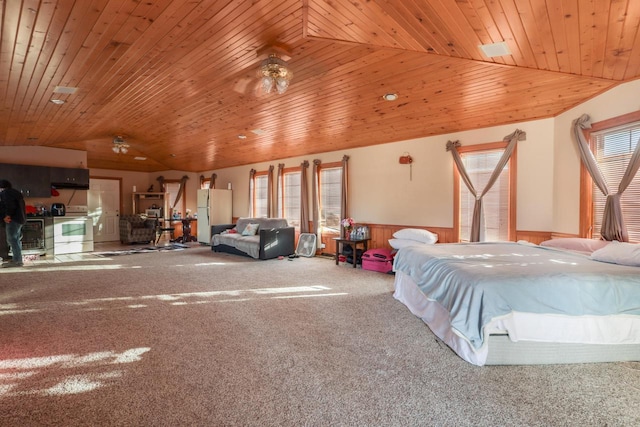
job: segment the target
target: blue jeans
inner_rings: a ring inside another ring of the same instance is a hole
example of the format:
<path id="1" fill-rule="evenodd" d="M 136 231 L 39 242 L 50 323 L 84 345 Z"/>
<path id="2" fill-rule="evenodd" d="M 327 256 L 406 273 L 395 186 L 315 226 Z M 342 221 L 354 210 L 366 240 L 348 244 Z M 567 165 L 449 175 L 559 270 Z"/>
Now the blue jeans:
<path id="1" fill-rule="evenodd" d="M 14 262 L 18 263 L 22 263 L 21 240 L 21 231 L 23 225 L 14 221 L 5 224 L 6 230 L 6 239 L 11 249 L 12 253 L 12 258 Z"/>
<path id="2" fill-rule="evenodd" d="M 6 229 L 5 224 L 2 218 L 0 216 L 0 257 L 4 260 L 8 260 L 9 247 L 8 245 L 6 233 Z"/>

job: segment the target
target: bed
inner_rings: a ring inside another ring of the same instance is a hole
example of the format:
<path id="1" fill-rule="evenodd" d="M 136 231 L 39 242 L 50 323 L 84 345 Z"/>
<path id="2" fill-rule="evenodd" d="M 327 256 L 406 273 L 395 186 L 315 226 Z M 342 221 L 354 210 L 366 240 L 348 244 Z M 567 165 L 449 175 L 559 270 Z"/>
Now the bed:
<path id="1" fill-rule="evenodd" d="M 399 249 L 394 260 L 395 284 L 394 297 L 407 306 L 412 313 L 422 319 L 438 337 L 463 359 L 475 365 L 607 362 L 640 360 L 640 267 L 596 261 L 592 255 L 526 243 L 496 242 L 492 243 L 446 244 L 414 246 Z"/>

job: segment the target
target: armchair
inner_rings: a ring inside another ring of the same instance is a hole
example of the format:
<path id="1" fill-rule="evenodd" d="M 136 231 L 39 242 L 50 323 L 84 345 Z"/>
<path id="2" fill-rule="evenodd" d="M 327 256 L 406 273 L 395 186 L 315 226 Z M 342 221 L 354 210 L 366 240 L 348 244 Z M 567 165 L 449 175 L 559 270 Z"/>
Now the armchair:
<path id="1" fill-rule="evenodd" d="M 120 217 L 119 223 L 120 235 L 120 240 L 122 244 L 141 243 L 147 243 L 155 241 L 157 224 L 155 219 L 148 219 L 139 215 L 125 215 Z"/>

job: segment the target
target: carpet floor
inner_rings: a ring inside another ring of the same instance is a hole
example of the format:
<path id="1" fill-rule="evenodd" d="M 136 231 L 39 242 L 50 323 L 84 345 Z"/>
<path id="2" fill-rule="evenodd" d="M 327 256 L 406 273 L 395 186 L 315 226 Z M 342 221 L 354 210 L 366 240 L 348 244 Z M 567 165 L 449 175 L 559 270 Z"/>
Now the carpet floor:
<path id="1" fill-rule="evenodd" d="M 334 264 L 333 260 L 321 257 L 260 261 L 233 255 L 212 253 L 209 247 L 191 247 L 185 250 L 149 251 L 130 256 L 94 256 L 78 262 L 38 265 L 0 271 L 0 426 L 606 426 L 640 426 L 640 363 L 631 362 L 598 364 L 476 367 L 462 360 L 432 334 L 425 324 L 393 298 L 393 276 Z"/>

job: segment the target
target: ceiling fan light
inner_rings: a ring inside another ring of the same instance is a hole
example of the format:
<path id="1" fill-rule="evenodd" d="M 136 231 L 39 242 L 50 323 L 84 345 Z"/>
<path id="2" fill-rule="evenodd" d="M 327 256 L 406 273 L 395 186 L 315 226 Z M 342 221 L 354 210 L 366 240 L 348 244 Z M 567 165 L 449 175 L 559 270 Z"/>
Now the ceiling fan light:
<path id="1" fill-rule="evenodd" d="M 114 153 L 119 154 L 126 154 L 128 151 L 129 146 L 126 142 L 122 136 L 117 136 L 113 138 L 113 144 L 112 149 Z"/>
<path id="2" fill-rule="evenodd" d="M 270 93 L 273 87 L 273 78 L 269 76 L 263 76 L 262 79 L 262 88 L 264 92 L 269 93 Z"/>
<path id="3" fill-rule="evenodd" d="M 280 94 L 284 93 L 287 89 L 289 85 L 289 81 L 285 78 L 280 77 L 276 79 L 276 88 L 279 94 Z"/>
<path id="4" fill-rule="evenodd" d="M 287 64 L 275 54 L 270 54 L 269 57 L 262 62 L 258 71 L 258 75 L 261 79 L 263 92 L 270 93 L 275 90 L 280 94 L 284 93 L 287 89 L 291 80 L 293 77 L 293 73 L 287 68 Z"/>

